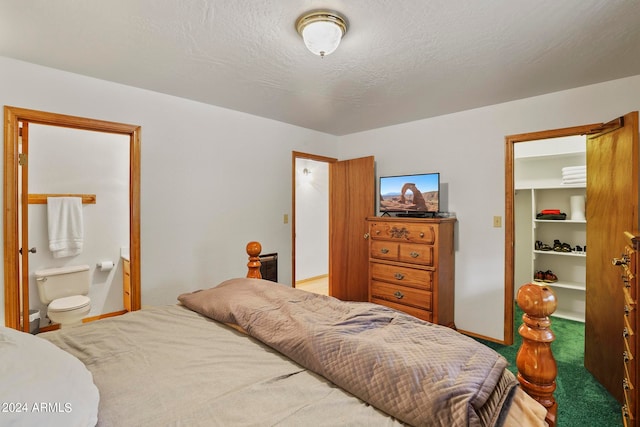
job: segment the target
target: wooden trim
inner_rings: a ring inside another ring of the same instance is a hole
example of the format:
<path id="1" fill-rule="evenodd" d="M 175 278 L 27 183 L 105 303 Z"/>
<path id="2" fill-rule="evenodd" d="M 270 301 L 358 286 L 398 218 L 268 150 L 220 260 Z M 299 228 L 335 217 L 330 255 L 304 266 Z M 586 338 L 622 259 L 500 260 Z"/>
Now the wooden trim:
<path id="1" fill-rule="evenodd" d="M 5 106 L 5 111 L 10 110 L 12 115 L 17 121 L 24 120 L 32 123 L 64 127 L 77 129 L 129 135 L 136 130 L 140 126 L 74 116 L 21 108 L 10 106 Z"/>
<path id="2" fill-rule="evenodd" d="M 3 196 L 4 213 L 3 218 L 4 246 L 4 273 L 5 325 L 10 328 L 20 329 L 20 301 L 19 282 L 20 284 L 18 225 L 18 144 L 19 132 L 18 117 L 15 111 L 5 106 L 4 113 L 5 124 L 4 129 L 4 175 Z"/>
<path id="3" fill-rule="evenodd" d="M 295 151 L 292 151 L 292 180 L 291 178 L 292 186 L 292 209 L 290 219 L 291 226 L 292 246 L 291 270 L 292 274 L 291 279 L 292 286 L 295 286 L 296 280 L 296 214 L 295 216 L 296 208 L 296 161 L 298 158 L 305 159 L 328 163 L 336 163 L 338 160 L 334 158 L 317 155 Z"/>
<path id="4" fill-rule="evenodd" d="M 106 313 L 82 319 L 82 323 L 86 323 L 102 319 L 119 316 L 127 313 L 127 310 L 122 310 L 120 311 Z"/>
<path id="5" fill-rule="evenodd" d="M 119 311 L 100 314 L 100 315 L 89 317 L 82 319 L 82 323 L 87 323 L 107 318 L 119 316 L 127 313 L 126 309 Z M 56 323 L 51 324 L 40 328 L 40 332 L 47 332 L 56 330 L 60 329 L 60 324 Z"/>
<path id="6" fill-rule="evenodd" d="M 25 122 L 64 127 L 83 130 L 129 135 L 130 143 L 130 188 L 129 192 L 130 214 L 130 245 L 132 310 L 137 310 L 141 308 L 140 229 L 140 174 L 141 126 L 78 117 L 8 106 L 4 106 L 5 125 L 4 130 L 5 143 L 4 148 L 4 172 L 3 197 L 4 211 L 3 220 L 4 242 L 4 284 L 5 306 L 5 325 L 18 330 L 20 325 L 19 258 L 18 201 L 18 148 L 19 122 Z"/>
<path id="7" fill-rule="evenodd" d="M 586 135 L 602 127 L 603 123 L 597 123 L 558 129 L 511 135 L 505 136 L 505 265 L 504 334 L 502 344 L 507 345 L 513 344 L 514 332 L 514 264 L 515 256 L 514 252 L 515 236 L 514 197 L 515 192 L 514 173 L 514 143 L 578 135 Z"/>
<path id="8" fill-rule="evenodd" d="M 28 194 L 28 204 L 47 204 L 47 197 L 82 197 L 82 204 L 96 204 L 96 194 Z"/>
<path id="9" fill-rule="evenodd" d="M 130 220 L 130 255 L 129 253 L 130 265 L 131 295 L 131 311 L 140 310 L 142 306 L 141 285 L 141 248 L 140 221 L 141 217 L 140 204 L 141 180 L 140 176 L 141 172 L 141 126 L 136 126 L 131 130 L 130 137 L 130 192 L 129 196 Z"/>

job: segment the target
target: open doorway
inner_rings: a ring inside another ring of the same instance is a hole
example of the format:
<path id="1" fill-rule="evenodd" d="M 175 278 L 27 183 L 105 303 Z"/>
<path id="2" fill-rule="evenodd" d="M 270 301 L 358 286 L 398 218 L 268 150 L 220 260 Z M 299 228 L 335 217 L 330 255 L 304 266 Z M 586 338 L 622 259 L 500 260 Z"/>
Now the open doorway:
<path id="1" fill-rule="evenodd" d="M 116 259 L 123 255 L 121 248 L 127 248 L 127 261 L 130 266 L 129 277 L 130 292 L 128 296 L 130 310 L 140 310 L 140 130 L 138 126 L 5 106 L 4 187 L 4 240 L 5 256 L 4 267 L 5 323 L 7 327 L 27 331 L 31 329 L 31 321 L 27 322 L 27 315 L 34 307 L 29 303 L 38 301 L 36 290 L 29 295 L 29 284 L 33 275 L 29 273 L 29 257 L 33 256 L 34 268 L 45 251 L 37 251 L 32 244 L 44 233 L 32 227 L 32 242 L 28 240 L 30 226 L 39 218 L 44 223 L 42 205 L 48 197 L 79 196 L 84 204 L 100 203 L 111 207 L 109 191 L 103 191 L 99 194 L 89 194 L 105 176 L 105 172 L 90 183 L 84 173 L 98 168 L 92 162 L 104 162 L 113 155 L 119 162 L 118 169 L 122 169 L 123 197 L 118 197 L 126 230 L 114 250 Z M 54 169 L 52 173 L 68 172 L 61 161 L 55 161 L 54 168 L 41 166 L 52 160 L 56 156 L 63 156 L 85 168 L 72 177 L 65 177 L 37 174 L 32 176 L 31 187 L 28 180 L 30 162 L 32 172 Z M 106 294 L 95 293 L 101 311 L 85 321 L 122 313 L 112 308 L 120 302 Z M 62 148 L 62 144 L 49 147 L 40 144 L 68 143 L 72 134 L 82 142 L 80 146 Z M 96 279 L 105 283 L 115 270 L 111 267 Z M 28 152 L 30 124 L 33 132 L 32 151 Z M 89 190 L 77 187 L 86 183 L 92 184 Z M 83 263 L 96 265 L 94 256 Z M 107 147 L 104 153 L 99 152 L 98 145 Z M 109 190 L 114 188 L 113 179 L 109 179 Z M 114 143 L 121 146 L 117 153 L 113 148 Z M 124 305 L 124 278 L 121 293 Z M 96 217 L 97 209 L 92 209 L 92 217 Z M 107 137 L 98 140 L 89 136 Z M 112 141 L 111 136 L 117 137 L 118 142 Z M 80 151 L 87 152 L 85 156 L 81 156 Z M 33 212 L 29 217 L 30 205 Z M 103 306 L 109 313 L 102 312 Z M 55 148 L 53 152 L 44 149 Z"/>
<path id="2" fill-rule="evenodd" d="M 620 361 L 620 356 L 629 346 L 623 333 L 626 324 L 635 324 L 635 310 L 629 309 L 618 270 L 611 267 L 611 258 L 619 254 L 626 243 L 625 232 L 638 228 L 638 112 L 632 112 L 606 123 L 517 135 L 506 136 L 506 183 L 505 276 L 505 344 L 512 344 L 513 338 L 514 285 L 522 285 L 514 282 L 514 262 L 516 241 L 515 226 L 515 144 L 538 140 L 576 135 L 586 135 L 586 235 L 585 308 L 584 312 L 585 326 L 584 367 L 620 402 L 623 398 L 623 389 L 620 385 L 625 377 L 625 373 L 635 369 L 635 358 L 629 358 L 630 368 Z M 562 312 L 566 308 L 559 302 Z"/>
<path id="3" fill-rule="evenodd" d="M 292 168 L 293 172 L 293 216 L 292 220 L 293 238 L 292 281 L 294 287 L 329 296 L 329 164 L 337 160 L 309 154 L 294 152 Z"/>
<path id="4" fill-rule="evenodd" d="M 297 208 L 296 187 L 298 180 L 296 165 L 297 159 L 307 159 L 326 163 L 328 167 L 328 265 L 328 294 L 339 299 L 354 301 L 368 301 L 368 265 L 369 257 L 366 218 L 375 213 L 375 160 L 373 156 L 342 160 L 302 153 L 292 152 L 292 196 L 293 200 L 292 239 L 292 282 L 294 286 L 298 278 L 296 271 L 296 259 L 299 255 L 296 243 L 296 235 L 298 231 L 296 215 Z M 304 167 L 299 174 L 304 177 Z"/>

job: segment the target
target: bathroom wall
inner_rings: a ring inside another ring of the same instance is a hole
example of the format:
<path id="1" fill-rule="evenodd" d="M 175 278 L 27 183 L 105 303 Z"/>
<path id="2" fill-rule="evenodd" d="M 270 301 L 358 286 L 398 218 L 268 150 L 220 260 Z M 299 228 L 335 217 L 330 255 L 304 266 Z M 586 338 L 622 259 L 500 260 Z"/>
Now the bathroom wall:
<path id="1" fill-rule="evenodd" d="M 90 316 L 122 310 L 122 263 L 120 259 L 120 249 L 129 247 L 129 140 L 128 136 L 41 125 L 29 124 L 29 193 L 96 194 L 96 204 L 83 204 L 84 244 L 82 253 L 72 257 L 54 258 L 48 246 L 47 206 L 40 204 L 29 205 L 29 247 L 37 247 L 37 252 L 29 256 L 31 309 L 44 309 L 39 299 L 33 271 L 49 268 L 76 265 L 89 265 L 91 273 L 90 297 L 92 306 Z M 109 271 L 102 271 L 96 267 L 97 262 L 112 261 L 116 266 Z M 41 311 L 42 325 L 46 324 L 44 317 L 46 310 Z"/>

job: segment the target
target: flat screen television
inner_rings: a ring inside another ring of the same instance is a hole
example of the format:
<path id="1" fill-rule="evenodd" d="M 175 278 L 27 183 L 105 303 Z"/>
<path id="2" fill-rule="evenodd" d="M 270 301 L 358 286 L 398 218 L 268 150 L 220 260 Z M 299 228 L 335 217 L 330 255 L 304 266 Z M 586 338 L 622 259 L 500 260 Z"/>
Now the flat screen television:
<path id="1" fill-rule="evenodd" d="M 379 194 L 380 192 L 379 211 L 384 214 L 396 213 L 401 216 L 427 216 L 439 212 L 440 173 L 425 173 L 423 174 L 417 174 L 393 176 L 386 176 L 380 177 Z"/>

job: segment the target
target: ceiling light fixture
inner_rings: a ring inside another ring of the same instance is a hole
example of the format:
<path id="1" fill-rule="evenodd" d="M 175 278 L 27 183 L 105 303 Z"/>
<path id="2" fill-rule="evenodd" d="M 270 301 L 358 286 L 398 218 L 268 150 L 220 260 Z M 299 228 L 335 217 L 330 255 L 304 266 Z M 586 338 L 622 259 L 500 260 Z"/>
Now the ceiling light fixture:
<path id="1" fill-rule="evenodd" d="M 302 15 L 296 22 L 296 28 L 298 32 L 302 37 L 307 48 L 313 53 L 322 57 L 330 54 L 336 50 L 339 45 L 342 38 L 346 33 L 347 29 L 347 23 L 346 19 L 335 12 L 325 11 L 313 11 Z"/>

